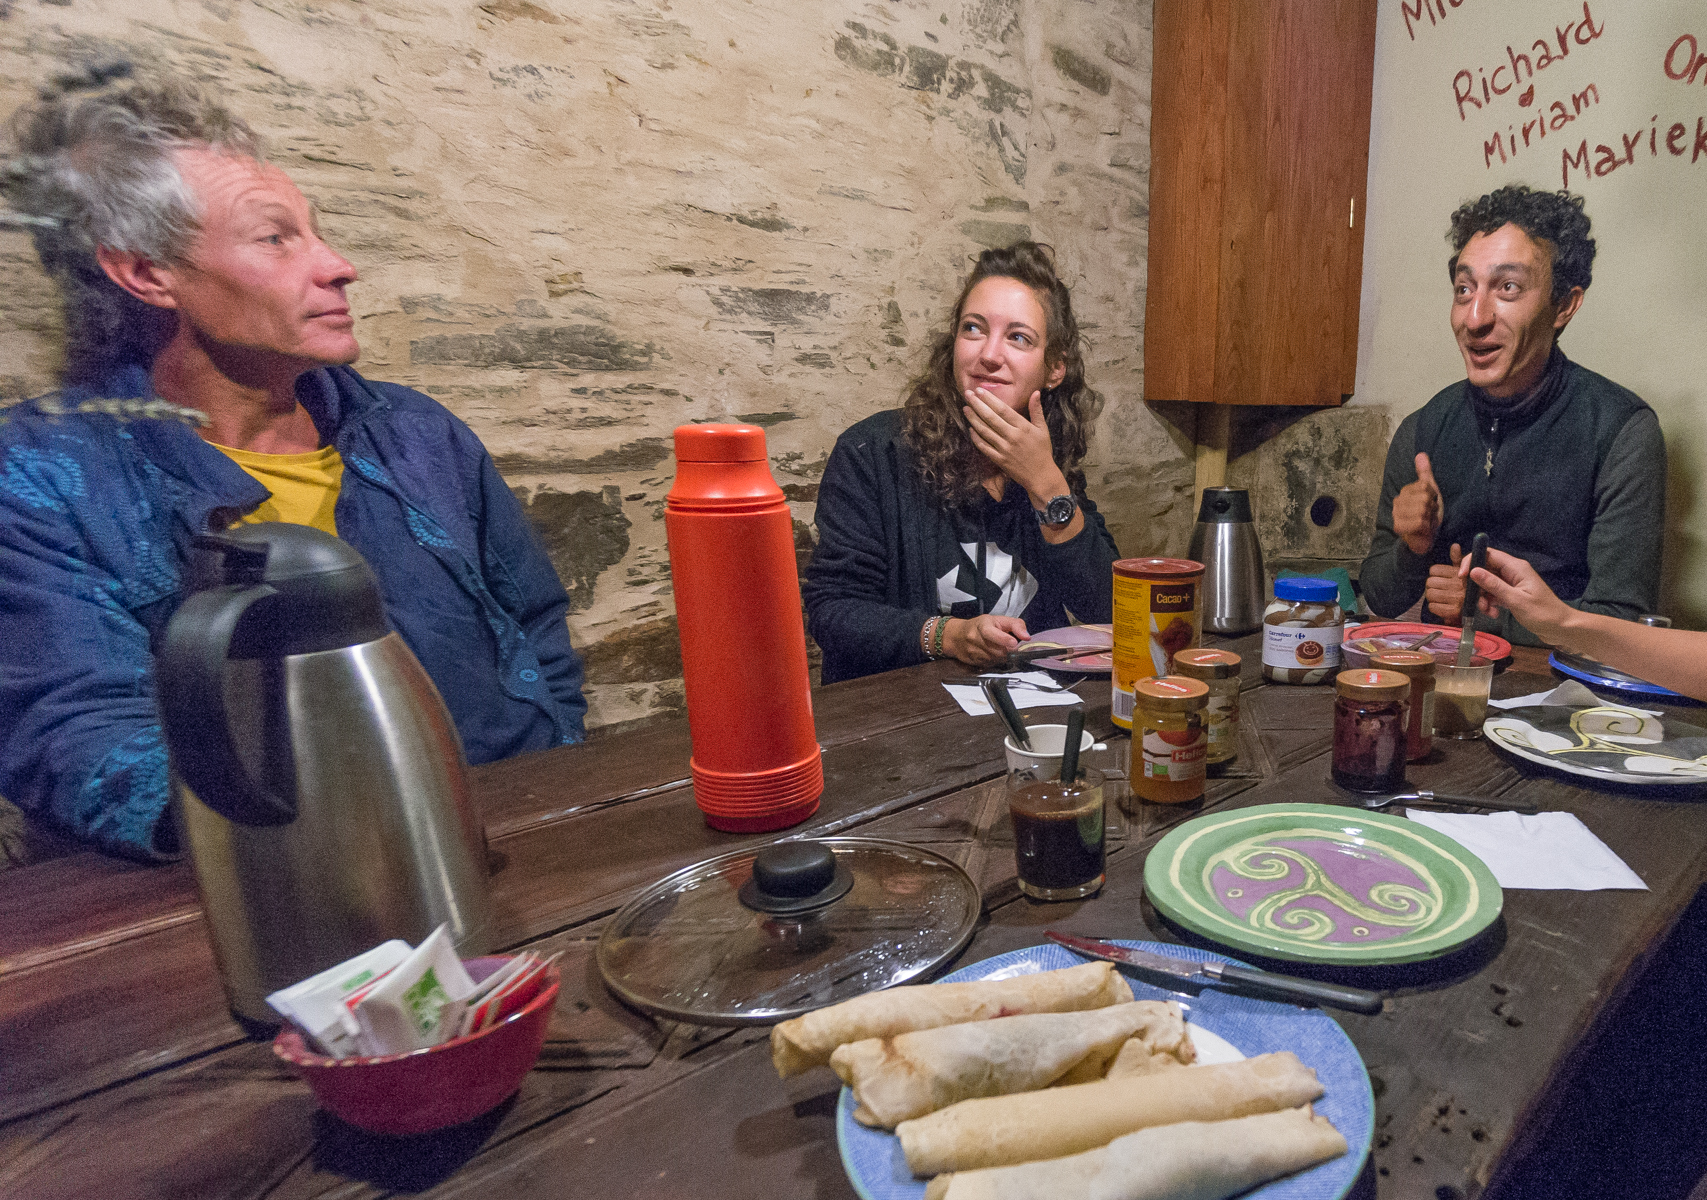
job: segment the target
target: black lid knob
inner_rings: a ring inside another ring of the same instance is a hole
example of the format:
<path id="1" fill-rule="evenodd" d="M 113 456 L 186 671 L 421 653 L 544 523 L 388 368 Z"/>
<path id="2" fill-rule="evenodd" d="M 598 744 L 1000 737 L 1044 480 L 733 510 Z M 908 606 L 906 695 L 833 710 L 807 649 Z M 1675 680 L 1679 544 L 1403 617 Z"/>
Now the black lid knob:
<path id="1" fill-rule="evenodd" d="M 754 863 L 754 876 L 761 891 L 770 896 L 801 898 L 819 893 L 832 882 L 835 872 L 834 853 L 820 844 L 808 842 L 784 842 L 767 848 L 756 856 Z"/>
<path id="2" fill-rule="evenodd" d="M 744 905 L 757 911 L 782 914 L 803 912 L 824 906 L 838 899 L 851 889 L 852 877 L 846 866 L 840 863 L 831 849 L 816 841 L 803 840 L 777 843 L 759 852 L 754 858 L 752 877 L 739 888 L 739 898 Z"/>
<path id="3" fill-rule="evenodd" d="M 1198 523 L 1247 523 L 1253 520 L 1248 490 L 1220 486 L 1203 489 L 1198 518 Z"/>

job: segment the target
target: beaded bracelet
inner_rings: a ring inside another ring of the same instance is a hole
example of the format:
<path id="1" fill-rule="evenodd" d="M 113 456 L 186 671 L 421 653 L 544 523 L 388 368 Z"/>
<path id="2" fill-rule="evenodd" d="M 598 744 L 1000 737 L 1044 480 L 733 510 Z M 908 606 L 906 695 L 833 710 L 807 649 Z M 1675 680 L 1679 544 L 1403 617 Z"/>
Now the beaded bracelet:
<path id="1" fill-rule="evenodd" d="M 934 652 L 929 656 L 935 659 L 943 657 L 943 646 L 948 618 L 939 616 L 937 625 L 934 631 Z"/>
<path id="2" fill-rule="evenodd" d="M 920 643 L 921 651 L 926 654 L 928 659 L 933 659 L 937 656 L 932 652 L 932 642 L 936 627 L 941 623 L 943 618 L 939 616 L 932 616 L 921 626 Z"/>

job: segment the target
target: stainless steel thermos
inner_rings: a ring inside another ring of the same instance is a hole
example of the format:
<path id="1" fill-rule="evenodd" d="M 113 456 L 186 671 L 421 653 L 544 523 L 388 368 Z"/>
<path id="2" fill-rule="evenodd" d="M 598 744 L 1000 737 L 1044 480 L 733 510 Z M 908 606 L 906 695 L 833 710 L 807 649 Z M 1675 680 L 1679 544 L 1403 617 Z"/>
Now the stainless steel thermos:
<path id="1" fill-rule="evenodd" d="M 170 619 L 157 660 L 158 699 L 172 768 L 174 803 L 199 882 L 210 935 L 232 1009 L 241 1020 L 276 1026 L 264 996 L 394 937 L 417 943 L 444 922 L 464 957 L 483 953 L 489 936 L 484 835 L 469 792 L 461 743 L 442 699 L 414 655 L 387 623 L 377 581 L 361 555 L 338 538 L 305 526 L 268 523 L 196 539 L 207 576 Z"/>
<path id="2" fill-rule="evenodd" d="M 1190 541 L 1189 558 L 1204 564 L 1203 595 L 1203 628 L 1217 633 L 1232 634 L 1248 632 L 1260 628 L 1265 602 L 1265 580 L 1261 550 L 1253 523 L 1248 491 L 1222 486 L 1203 490 L 1199 516 Z"/>

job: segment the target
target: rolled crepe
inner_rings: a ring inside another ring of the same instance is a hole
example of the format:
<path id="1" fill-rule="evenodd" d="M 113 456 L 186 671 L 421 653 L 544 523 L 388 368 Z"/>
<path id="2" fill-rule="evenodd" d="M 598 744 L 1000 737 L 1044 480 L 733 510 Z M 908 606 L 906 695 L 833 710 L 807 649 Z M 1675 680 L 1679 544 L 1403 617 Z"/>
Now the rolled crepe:
<path id="1" fill-rule="evenodd" d="M 916 1119 L 903 1121 L 896 1130 L 910 1168 L 917 1177 L 1056 1158 L 1100 1147 L 1135 1130 L 1184 1122 L 1213 1122 L 1297 1107 L 1320 1097 L 1324 1091 L 1314 1072 L 1290 1052 L 1279 1052 L 1231 1063 L 1190 1067 L 1018 1094 L 966 1100 Z"/>
<path id="2" fill-rule="evenodd" d="M 1140 1039 L 1133 1038 L 1123 1045 L 1105 1073 L 1104 1078 L 1113 1079 L 1154 1073 L 1165 1070 L 1184 1067 L 1195 1061 L 1195 1050 L 1188 1038 L 1180 1049 L 1153 1050 Z"/>
<path id="3" fill-rule="evenodd" d="M 1172 1027 L 1182 1021 L 1177 1004 L 1145 1000 L 1084 1012 L 1030 1014 L 965 1023 L 840 1045 L 831 1056 L 831 1068 L 852 1088 L 857 1105 L 853 1116 L 864 1124 L 889 1127 L 969 1098 L 1025 1091 L 1049 1086 L 1089 1056 L 1105 1064 L 1129 1038 L 1154 1028 L 1171 1037 Z"/>
<path id="4" fill-rule="evenodd" d="M 1064 1197 L 1081 1197 L 1087 1200 L 1219 1200 L 1347 1152 L 1347 1142 L 1329 1121 L 1302 1108 L 1213 1122 L 1190 1122 L 1145 1129 L 1120 1137 L 1105 1147 L 1063 1158 L 938 1176 L 927 1188 L 925 1200 L 1060 1200 Z"/>
<path id="5" fill-rule="evenodd" d="M 1074 967 L 992 981 L 898 987 L 869 994 L 780 1023 L 772 1030 L 772 1057 L 779 1076 L 785 1078 L 829 1062 L 832 1052 L 842 1044 L 962 1023 L 1020 1014 L 1083 1011 L 1132 1001 L 1132 992 L 1126 980 L 1108 963 L 1090 963 Z"/>
<path id="6" fill-rule="evenodd" d="M 1173 1067 L 1182 1067 L 1195 1061 L 1196 1052 L 1178 1005 L 1170 1005 L 1167 1016 L 1158 1020 L 1124 1043 L 1110 1060 L 1089 1055 L 1055 1082 L 1055 1087 L 1090 1082 L 1119 1075 L 1147 1073 Z"/>

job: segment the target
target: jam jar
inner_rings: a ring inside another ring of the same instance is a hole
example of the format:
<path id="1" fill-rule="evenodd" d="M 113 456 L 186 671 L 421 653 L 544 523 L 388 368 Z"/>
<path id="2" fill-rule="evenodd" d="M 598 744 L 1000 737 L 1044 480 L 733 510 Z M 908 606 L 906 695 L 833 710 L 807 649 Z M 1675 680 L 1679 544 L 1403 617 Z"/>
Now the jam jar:
<path id="1" fill-rule="evenodd" d="M 1391 792 L 1403 790 L 1405 783 L 1406 743 L 1406 722 L 1411 680 L 1399 672 L 1367 669 L 1341 672 L 1337 675 L 1331 774 L 1335 783 L 1350 790 L 1364 792 Z"/>
<path id="2" fill-rule="evenodd" d="M 1207 739 L 1206 764 L 1211 768 L 1230 762 L 1237 756 L 1240 688 L 1240 656 L 1229 651 L 1205 648 L 1178 651 L 1174 657 L 1174 673 L 1181 677 L 1195 679 L 1205 684 L 1208 690 L 1205 718 Z"/>
<path id="3" fill-rule="evenodd" d="M 1339 588 L 1333 580 L 1316 577 L 1288 577 L 1275 581 L 1275 598 L 1263 614 L 1262 666 L 1264 678 L 1275 683 L 1316 684 L 1332 678 L 1340 669 L 1345 615 L 1338 604 Z"/>
<path id="4" fill-rule="evenodd" d="M 1436 659 L 1428 653 L 1412 651 L 1391 651 L 1370 657 L 1370 667 L 1379 670 L 1394 671 L 1405 675 L 1411 680 L 1406 731 L 1407 761 L 1415 762 L 1426 757 L 1432 750 L 1433 740 Z"/>
<path id="5" fill-rule="evenodd" d="M 1207 686 L 1198 680 L 1172 675 L 1135 681 L 1131 760 L 1129 775 L 1131 791 L 1140 800 L 1166 804 L 1188 803 L 1202 798 L 1205 789 L 1207 738 L 1204 718 L 1208 694 Z"/>

